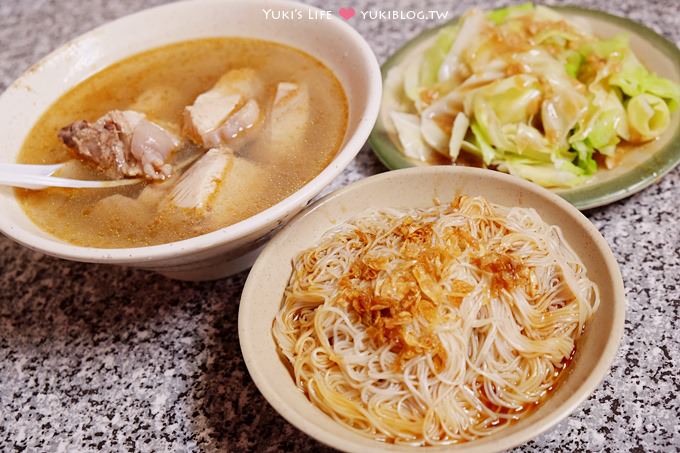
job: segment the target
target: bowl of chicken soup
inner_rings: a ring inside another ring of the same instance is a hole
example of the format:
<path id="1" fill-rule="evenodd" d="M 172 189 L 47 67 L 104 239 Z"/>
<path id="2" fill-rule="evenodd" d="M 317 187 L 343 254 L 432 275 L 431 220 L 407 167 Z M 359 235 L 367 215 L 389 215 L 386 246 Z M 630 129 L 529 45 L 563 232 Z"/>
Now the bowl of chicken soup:
<path id="1" fill-rule="evenodd" d="M 152 270 L 176 279 L 203 280 L 219 278 L 248 268 L 272 233 L 302 209 L 351 162 L 364 144 L 377 117 L 381 92 L 380 70 L 372 51 L 360 35 L 343 21 L 310 6 L 286 1 L 247 1 L 203 0 L 180 2 L 149 9 L 106 24 L 71 41 L 36 64 L 10 86 L 0 99 L 0 163 L 43 165 L 61 164 L 53 176 L 76 180 L 115 181 L 109 188 L 0 188 L 0 231 L 15 241 L 46 254 L 70 260 L 124 265 Z"/>

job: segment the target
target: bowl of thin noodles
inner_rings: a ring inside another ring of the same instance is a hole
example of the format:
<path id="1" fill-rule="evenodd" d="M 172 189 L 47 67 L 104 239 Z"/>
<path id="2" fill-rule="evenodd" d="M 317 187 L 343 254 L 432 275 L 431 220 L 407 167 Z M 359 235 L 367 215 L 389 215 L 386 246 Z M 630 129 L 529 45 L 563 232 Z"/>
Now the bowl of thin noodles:
<path id="1" fill-rule="evenodd" d="M 623 332 L 625 305 L 623 284 L 616 261 L 601 234 L 578 210 L 547 190 L 511 176 L 485 170 L 460 167 L 418 167 L 370 177 L 319 200 L 287 225 L 263 251 L 249 274 L 240 302 L 239 333 L 243 356 L 253 380 L 270 404 L 288 421 L 317 440 L 344 451 L 438 451 L 454 447 L 458 451 L 500 451 L 521 444 L 556 425 L 590 395 L 607 373 Z"/>

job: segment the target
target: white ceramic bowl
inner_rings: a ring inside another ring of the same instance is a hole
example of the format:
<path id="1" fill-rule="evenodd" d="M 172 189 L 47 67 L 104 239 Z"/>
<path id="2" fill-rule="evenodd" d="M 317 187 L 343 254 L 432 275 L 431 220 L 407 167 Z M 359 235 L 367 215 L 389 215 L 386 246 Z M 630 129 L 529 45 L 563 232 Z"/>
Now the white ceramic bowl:
<path id="1" fill-rule="evenodd" d="M 551 396 L 536 410 L 515 424 L 489 437 L 452 447 L 428 447 L 419 449 L 424 453 L 447 451 L 485 453 L 501 451 L 523 443 L 545 431 L 564 418 L 586 399 L 608 372 L 623 332 L 626 305 L 622 279 L 616 262 L 606 242 L 593 225 L 575 208 L 562 198 L 535 184 L 498 172 L 465 167 L 433 166 L 393 171 L 365 179 L 327 196 L 310 207 L 284 227 L 264 249 L 250 272 L 241 297 L 238 322 L 240 343 L 245 362 L 256 385 L 272 406 L 285 418 L 299 429 L 322 442 L 341 450 L 353 452 L 380 452 L 387 451 L 416 452 L 418 448 L 392 445 L 366 438 L 336 422 L 312 404 L 296 386 L 287 368 L 279 357 L 271 331 L 273 321 L 282 301 L 283 293 L 292 272 L 292 260 L 299 252 L 314 245 L 326 230 L 371 208 L 407 208 L 432 206 L 434 197 L 444 202 L 459 194 L 480 195 L 492 202 L 508 206 L 533 207 L 547 223 L 560 226 L 567 241 L 582 260 L 588 271 L 588 275 L 599 287 L 601 298 L 600 307 L 576 344 L 576 352 L 570 367 Z"/>
<path id="2" fill-rule="evenodd" d="M 368 44 L 354 29 L 335 16 L 322 19 L 318 9 L 298 3 L 278 0 L 200 0 L 174 3 L 140 12 L 114 21 L 85 34 L 57 50 L 32 67 L 8 88 L 0 98 L 0 162 L 14 162 L 25 138 L 42 113 L 70 88 L 102 69 L 129 56 L 170 43 L 199 38 L 229 36 L 250 37 L 278 42 L 303 50 L 326 64 L 336 75 L 344 88 L 349 104 L 349 120 L 344 142 L 335 159 L 315 178 L 288 198 L 250 218 L 214 232 L 185 240 L 155 246 L 118 249 L 105 249 L 76 246 L 58 239 L 41 230 L 29 220 L 18 203 L 11 188 L 0 188 L 0 231 L 23 245 L 50 255 L 77 261 L 119 264 L 154 270 L 173 278 L 199 280 L 219 278 L 244 269 L 250 265 L 272 232 L 299 211 L 351 162 L 364 144 L 377 117 L 381 94 L 381 78 L 379 66 Z M 264 9 L 279 11 L 301 11 L 292 19 L 274 20 L 265 16 Z"/>

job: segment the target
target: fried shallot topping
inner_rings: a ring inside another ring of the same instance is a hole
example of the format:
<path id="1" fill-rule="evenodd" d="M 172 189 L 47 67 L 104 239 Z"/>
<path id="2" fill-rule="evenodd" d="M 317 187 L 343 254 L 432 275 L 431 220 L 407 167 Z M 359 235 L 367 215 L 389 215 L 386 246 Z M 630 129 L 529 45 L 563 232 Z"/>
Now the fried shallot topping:
<path id="1" fill-rule="evenodd" d="M 471 225 L 490 232 L 504 229 L 487 206 L 471 203 L 467 197 L 457 196 L 436 215 L 406 215 L 386 231 L 377 231 L 356 226 L 345 237 L 345 247 L 351 256 L 347 266 L 339 270 L 336 303 L 364 326 L 369 340 L 375 348 L 387 347 L 397 356 L 393 366 L 400 368 L 412 358 L 430 353 L 437 369 L 446 362 L 446 352 L 439 339 L 437 329 L 451 319 L 452 313 L 457 313 L 466 297 L 499 297 L 504 290 L 510 292 L 516 287 L 530 288 L 529 272 L 520 260 L 498 243 L 490 243 L 486 238 L 495 234 L 472 234 Z M 305 270 L 309 271 L 327 256 L 323 248 L 303 258 Z M 452 221 L 442 224 L 441 216 L 451 216 Z M 466 215 L 461 215 L 464 203 Z"/>
<path id="2" fill-rule="evenodd" d="M 352 263 L 346 275 L 341 279 L 339 301 L 358 317 L 376 349 L 389 344 L 391 351 L 397 354 L 396 366 L 400 367 L 411 358 L 431 351 L 437 365 L 445 362 L 445 352 L 436 333 L 436 329 L 441 320 L 439 310 L 448 305 L 458 307 L 462 301 L 474 288 L 472 284 L 461 279 L 443 280 L 444 269 L 448 266 L 455 265 L 456 259 L 467 252 L 476 257 L 480 253 L 479 244 L 464 227 L 449 227 L 439 236 L 433 230 L 434 219 L 418 219 L 407 216 L 392 230 L 390 236 L 381 240 L 391 243 L 395 242 L 397 246 L 387 254 L 377 256 L 370 243 L 376 238 L 357 230 L 357 235 L 364 246 L 362 251 Z M 481 260 L 492 273 L 495 265 L 502 273 L 498 278 L 502 281 L 510 281 L 506 273 L 512 271 L 509 264 L 484 256 Z M 450 214 L 456 212 L 460 206 L 460 197 L 456 197 L 444 212 Z"/>
<path id="3" fill-rule="evenodd" d="M 511 290 L 517 286 L 529 287 L 529 277 L 526 267 L 516 258 L 509 254 L 502 254 L 495 252 L 491 252 L 485 255 L 473 258 L 472 263 L 483 271 L 491 275 L 491 291 L 497 294 L 502 290 Z"/>

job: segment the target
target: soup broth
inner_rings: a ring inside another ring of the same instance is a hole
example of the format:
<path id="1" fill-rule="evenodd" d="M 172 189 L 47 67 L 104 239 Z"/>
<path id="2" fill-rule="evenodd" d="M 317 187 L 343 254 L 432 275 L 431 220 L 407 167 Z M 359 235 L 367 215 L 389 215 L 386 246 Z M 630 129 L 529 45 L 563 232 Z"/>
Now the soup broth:
<path id="1" fill-rule="evenodd" d="M 27 138 L 18 157 L 18 163 L 34 164 L 69 163 L 60 176 L 82 179 L 108 179 L 103 172 L 74 158 L 74 154 L 59 140 L 58 133 L 61 128 L 78 120 L 94 121 L 111 110 L 134 110 L 180 135 L 185 107 L 191 105 L 200 94 L 209 90 L 227 71 L 244 68 L 253 69 L 263 87 L 255 99 L 262 107 L 265 120 L 279 83 L 293 83 L 306 88 L 309 101 L 308 119 L 300 140 L 283 146 L 274 146 L 265 132 L 254 132 L 250 140 L 233 148 L 234 156 L 229 171 L 212 200 L 214 207 L 208 215 L 201 216 L 160 208 L 184 169 L 178 170 L 165 181 L 146 181 L 139 184 L 109 189 L 74 189 L 16 190 L 17 196 L 26 213 L 38 226 L 59 238 L 78 245 L 109 248 L 148 246 L 184 239 L 213 231 L 247 218 L 279 202 L 319 174 L 332 160 L 342 143 L 347 124 L 347 101 L 340 83 L 329 69 L 308 54 L 283 45 L 259 40 L 236 38 L 218 38 L 183 42 L 145 52 L 115 64 L 94 75 L 65 94 L 41 117 Z"/>

